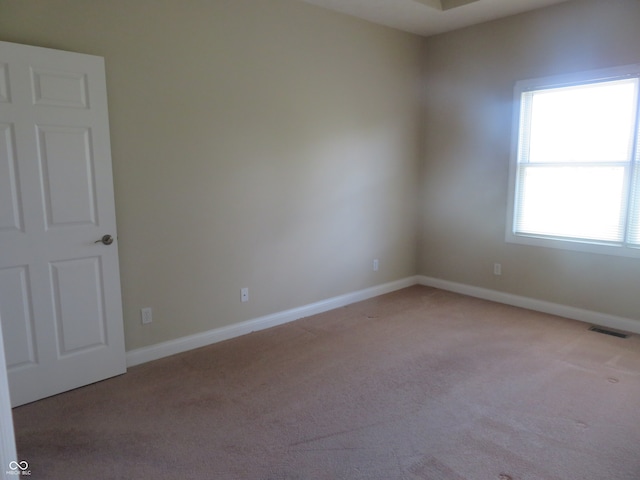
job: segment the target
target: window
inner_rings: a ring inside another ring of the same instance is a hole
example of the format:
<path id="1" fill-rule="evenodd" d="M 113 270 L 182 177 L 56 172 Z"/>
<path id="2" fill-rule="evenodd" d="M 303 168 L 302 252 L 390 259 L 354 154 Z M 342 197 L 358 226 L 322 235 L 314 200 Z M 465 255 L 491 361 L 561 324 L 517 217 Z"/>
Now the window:
<path id="1" fill-rule="evenodd" d="M 510 200 L 506 239 L 510 242 L 640 257 L 640 170 L 639 113 L 640 65 L 579 74 L 571 77 L 528 80 L 517 83 L 515 89 L 514 137 L 510 175 Z"/>

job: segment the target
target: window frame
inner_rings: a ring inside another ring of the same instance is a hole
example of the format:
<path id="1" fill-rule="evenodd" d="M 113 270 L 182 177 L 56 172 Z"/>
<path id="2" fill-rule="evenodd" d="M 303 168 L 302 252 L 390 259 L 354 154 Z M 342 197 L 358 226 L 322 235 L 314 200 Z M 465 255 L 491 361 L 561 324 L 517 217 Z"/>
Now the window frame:
<path id="1" fill-rule="evenodd" d="M 518 195 L 518 155 L 519 151 L 522 98 L 523 93 L 538 90 L 575 86 L 586 84 L 629 78 L 640 78 L 640 63 L 609 68 L 579 72 L 569 74 L 535 78 L 518 81 L 514 86 L 512 130 L 510 155 L 507 212 L 505 239 L 507 243 L 618 256 L 640 258 L 640 246 L 631 246 L 625 238 L 623 243 L 613 243 L 571 238 L 519 233 L 515 233 L 515 211 Z M 629 185 L 633 186 L 634 167 L 640 169 L 640 158 L 633 159 L 640 150 L 640 100 L 637 106 L 634 145 L 629 174 Z M 632 206 L 631 188 L 625 189 L 627 206 Z M 636 189 L 640 189 L 640 184 L 636 184 Z M 624 222 L 629 222 L 628 214 Z M 625 224 L 625 230 L 630 226 Z M 640 85 L 638 95 L 640 97 Z"/>

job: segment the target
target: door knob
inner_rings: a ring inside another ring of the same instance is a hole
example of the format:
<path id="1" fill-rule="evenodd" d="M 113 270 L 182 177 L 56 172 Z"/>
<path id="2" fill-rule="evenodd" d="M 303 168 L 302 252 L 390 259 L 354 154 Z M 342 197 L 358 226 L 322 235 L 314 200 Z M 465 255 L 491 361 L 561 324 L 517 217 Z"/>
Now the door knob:
<path id="1" fill-rule="evenodd" d="M 105 245 L 111 245 L 113 242 L 113 238 L 112 236 L 107 234 L 108 235 L 105 235 L 100 239 L 94 242 L 95 243 L 102 243 Z"/>

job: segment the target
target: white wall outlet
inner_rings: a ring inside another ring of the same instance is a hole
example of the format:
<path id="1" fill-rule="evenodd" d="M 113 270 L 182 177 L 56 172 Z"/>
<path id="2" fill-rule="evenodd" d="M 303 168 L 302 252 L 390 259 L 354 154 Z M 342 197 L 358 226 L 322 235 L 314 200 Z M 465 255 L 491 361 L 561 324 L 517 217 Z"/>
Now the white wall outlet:
<path id="1" fill-rule="evenodd" d="M 494 275 L 499 276 L 502 274 L 502 268 L 500 263 L 494 263 L 494 266 L 493 271 Z"/>
<path id="2" fill-rule="evenodd" d="M 142 324 L 148 324 L 152 323 L 152 310 L 150 307 L 146 307 L 141 309 L 141 320 Z"/>
<path id="3" fill-rule="evenodd" d="M 249 299 L 249 289 L 245 287 L 241 289 L 241 302 L 247 302 Z"/>
<path id="4" fill-rule="evenodd" d="M 379 261 L 378 259 L 374 259 L 373 262 L 373 271 L 378 271 L 379 269 Z"/>

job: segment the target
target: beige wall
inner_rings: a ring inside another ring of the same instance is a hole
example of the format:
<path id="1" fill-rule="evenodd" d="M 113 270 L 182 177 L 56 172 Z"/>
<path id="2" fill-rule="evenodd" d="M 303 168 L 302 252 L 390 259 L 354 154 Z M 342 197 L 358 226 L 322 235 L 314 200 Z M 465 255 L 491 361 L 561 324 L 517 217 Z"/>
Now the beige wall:
<path id="1" fill-rule="evenodd" d="M 636 319 L 640 316 L 640 260 L 507 244 L 504 240 L 506 218 L 508 165 L 510 152 L 513 85 L 518 80 L 640 62 L 640 3 L 636 0 L 580 0 L 427 39 L 425 59 L 425 128 L 422 182 L 420 251 L 419 272 L 424 275 Z M 493 262 L 502 262 L 503 276 L 493 277 Z"/>
<path id="2" fill-rule="evenodd" d="M 416 99 L 419 76 L 421 39 L 290 0 L 0 0 L 0 40 L 95 54 L 106 58 L 126 339 L 128 350 L 242 321 L 416 274 L 416 198 L 419 138 L 419 109 Z M 139 308 L 152 306 L 155 320 L 150 326 L 140 326 Z M 250 287 L 250 302 L 239 303 L 240 287 Z M 372 273 L 372 258 L 380 258 L 380 272 Z"/>
<path id="3" fill-rule="evenodd" d="M 423 40 L 290 0 L 0 0 L 0 40 L 95 54 L 106 58 L 127 346 L 129 350 L 299 306 L 418 273 L 429 276 L 637 319 L 640 299 L 637 294 L 638 260 L 505 244 L 504 239 L 513 83 L 520 79 L 640 62 L 640 2 L 633 0 L 580 0 Z M 140 326 L 139 307 L 154 308 L 154 324 Z M 239 289 L 250 287 L 250 303 L 239 303 Z M 493 277 L 493 262 L 503 263 L 503 276 Z M 381 271 L 371 272 L 371 259 L 380 257 Z M 422 74 L 422 93 L 415 90 Z"/>

